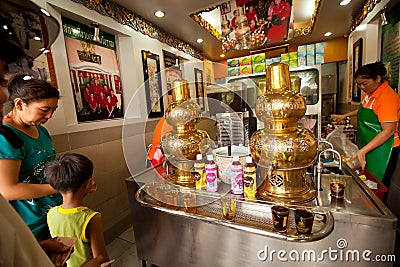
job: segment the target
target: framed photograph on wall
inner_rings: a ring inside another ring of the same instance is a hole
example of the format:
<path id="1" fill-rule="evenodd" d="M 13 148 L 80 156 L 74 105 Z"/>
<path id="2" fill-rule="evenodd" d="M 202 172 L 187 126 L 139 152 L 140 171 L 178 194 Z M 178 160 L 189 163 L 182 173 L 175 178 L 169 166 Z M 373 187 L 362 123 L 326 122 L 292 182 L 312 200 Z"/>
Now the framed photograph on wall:
<path id="1" fill-rule="evenodd" d="M 354 78 L 356 72 L 358 68 L 362 66 L 362 62 L 363 44 L 363 40 L 364 39 L 360 38 L 353 45 L 353 63 L 352 74 L 353 79 L 352 84 L 353 85 L 352 90 L 352 101 L 355 102 L 360 102 L 361 98 L 361 90 L 357 85 Z"/>
<path id="2" fill-rule="evenodd" d="M 195 85 L 196 91 L 196 95 L 197 101 L 203 111 L 205 109 L 204 92 L 203 73 L 203 71 L 199 69 L 195 68 L 194 67 Z"/>
<path id="3" fill-rule="evenodd" d="M 148 117 L 162 117 L 164 114 L 164 109 L 162 95 L 162 91 L 160 69 L 160 63 L 159 56 L 148 51 L 141 50 L 142 58 L 144 78 L 145 83 L 146 97 Z"/>

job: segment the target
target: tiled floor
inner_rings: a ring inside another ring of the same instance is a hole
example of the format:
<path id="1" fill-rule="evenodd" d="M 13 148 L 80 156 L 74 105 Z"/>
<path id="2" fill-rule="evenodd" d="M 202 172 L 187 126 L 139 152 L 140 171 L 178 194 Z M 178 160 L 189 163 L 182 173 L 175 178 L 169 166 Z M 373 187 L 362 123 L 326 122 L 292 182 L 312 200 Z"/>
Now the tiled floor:
<path id="1" fill-rule="evenodd" d="M 140 267 L 138 260 L 137 255 L 136 245 L 134 237 L 133 227 L 131 227 L 123 233 L 118 237 L 108 244 L 106 248 L 110 259 L 115 259 L 115 261 L 112 265 L 112 267 Z"/>

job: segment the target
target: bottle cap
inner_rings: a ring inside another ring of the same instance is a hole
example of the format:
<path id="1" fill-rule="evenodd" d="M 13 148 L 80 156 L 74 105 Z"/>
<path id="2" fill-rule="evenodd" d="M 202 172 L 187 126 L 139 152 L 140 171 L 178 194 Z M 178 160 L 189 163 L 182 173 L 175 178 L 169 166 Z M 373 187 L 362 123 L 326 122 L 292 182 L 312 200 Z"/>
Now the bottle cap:
<path id="1" fill-rule="evenodd" d="M 197 154 L 196 156 L 196 160 L 202 160 L 202 154 Z"/>
<path id="2" fill-rule="evenodd" d="M 214 155 L 210 154 L 208 155 L 207 156 L 207 160 L 209 161 L 213 160 L 213 156 Z"/>
<path id="3" fill-rule="evenodd" d="M 247 156 L 246 159 L 246 163 L 252 163 L 253 161 L 252 162 L 252 157 L 251 156 Z"/>
<path id="4" fill-rule="evenodd" d="M 239 161 L 239 156 L 233 156 L 233 161 Z"/>

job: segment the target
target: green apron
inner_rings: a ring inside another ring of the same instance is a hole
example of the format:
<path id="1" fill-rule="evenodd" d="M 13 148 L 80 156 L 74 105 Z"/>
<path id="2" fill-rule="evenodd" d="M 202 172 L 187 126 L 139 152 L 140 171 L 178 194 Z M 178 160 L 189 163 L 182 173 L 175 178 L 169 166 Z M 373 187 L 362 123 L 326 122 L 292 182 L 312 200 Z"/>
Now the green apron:
<path id="1" fill-rule="evenodd" d="M 358 148 L 362 148 L 367 144 L 378 134 L 382 131 L 381 125 L 379 121 L 377 116 L 373 110 L 365 108 L 360 105 L 357 116 L 358 129 L 357 133 L 358 141 Z M 394 137 L 392 136 L 383 144 L 371 151 L 366 154 L 366 169 L 378 179 L 382 181 L 391 153 L 393 146 L 394 141 Z"/>

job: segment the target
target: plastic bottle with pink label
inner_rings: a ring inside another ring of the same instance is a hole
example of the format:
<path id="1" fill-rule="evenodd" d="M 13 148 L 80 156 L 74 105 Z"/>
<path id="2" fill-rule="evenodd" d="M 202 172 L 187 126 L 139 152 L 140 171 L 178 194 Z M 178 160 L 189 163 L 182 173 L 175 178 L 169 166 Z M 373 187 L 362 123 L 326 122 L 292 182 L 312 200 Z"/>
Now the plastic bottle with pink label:
<path id="1" fill-rule="evenodd" d="M 205 164 L 206 180 L 206 190 L 212 192 L 216 192 L 218 191 L 217 174 L 217 166 L 214 160 L 214 159 L 213 155 L 207 155 L 207 160 Z"/>
<path id="2" fill-rule="evenodd" d="M 233 160 L 231 168 L 231 193 L 236 195 L 240 195 L 243 194 L 243 167 L 239 160 L 239 156 L 233 156 Z"/>

